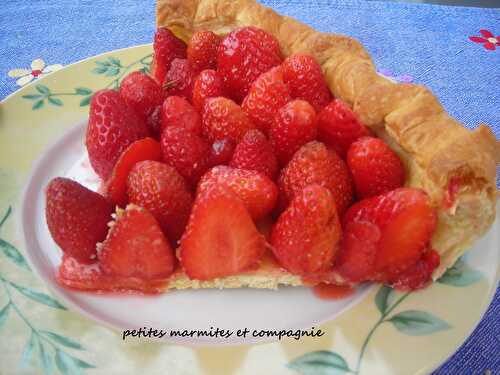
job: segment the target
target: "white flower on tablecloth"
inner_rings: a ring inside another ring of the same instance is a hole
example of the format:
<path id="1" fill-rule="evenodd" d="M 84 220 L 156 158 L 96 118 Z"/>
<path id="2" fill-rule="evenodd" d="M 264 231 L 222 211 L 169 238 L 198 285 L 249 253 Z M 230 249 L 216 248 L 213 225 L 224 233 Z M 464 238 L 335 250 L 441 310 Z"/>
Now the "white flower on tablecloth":
<path id="1" fill-rule="evenodd" d="M 34 59 L 31 64 L 31 69 L 22 69 L 24 68 L 13 69 L 8 72 L 8 76 L 12 78 L 17 78 L 16 85 L 23 86 L 29 83 L 33 80 L 44 75 L 58 70 L 64 67 L 60 64 L 47 65 L 42 59 Z"/>

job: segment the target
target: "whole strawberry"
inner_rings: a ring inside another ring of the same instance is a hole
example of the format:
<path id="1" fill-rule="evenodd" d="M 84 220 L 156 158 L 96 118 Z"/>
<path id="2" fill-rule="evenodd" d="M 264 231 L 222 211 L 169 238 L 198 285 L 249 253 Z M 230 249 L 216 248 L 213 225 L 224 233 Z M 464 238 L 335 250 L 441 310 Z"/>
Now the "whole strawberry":
<path id="1" fill-rule="evenodd" d="M 64 252 L 84 263 L 90 263 L 97 261 L 96 244 L 104 240 L 108 231 L 108 223 L 114 210 L 113 205 L 102 196 L 67 178 L 55 178 L 49 184 L 46 191 L 46 207 L 45 214 L 48 227 L 53 239 Z"/>
<path id="2" fill-rule="evenodd" d="M 303 146 L 296 152 L 291 160 L 286 167 L 282 169 L 279 179 L 278 185 L 280 189 L 280 196 L 282 200 L 282 206 L 291 201 L 295 195 L 299 193 L 307 186 L 311 184 L 318 184 L 329 189 L 334 199 L 339 215 L 342 215 L 353 200 L 353 190 L 352 179 L 345 163 L 334 151 L 329 149 L 322 142 L 312 141 Z"/>
<path id="3" fill-rule="evenodd" d="M 343 102 L 338 99 L 335 99 L 318 114 L 318 139 L 334 149 L 343 159 L 352 143 L 359 138 L 370 134 L 367 128 L 359 122 L 353 111 Z"/>
<path id="4" fill-rule="evenodd" d="M 282 65 L 283 75 L 284 80 L 288 86 L 292 97 L 298 99 L 302 99 L 308 101 L 318 112 L 326 106 L 330 101 L 332 96 L 326 83 L 320 66 L 312 56 L 303 54 L 296 54 L 286 58 Z"/>
<path id="5" fill-rule="evenodd" d="M 357 194 L 359 198 L 366 198 L 388 192 L 404 185 L 405 179 L 405 172 L 403 164 L 395 152 L 391 150 L 387 144 L 381 139 L 372 137 L 362 137 L 353 143 L 349 149 L 347 156 L 347 162 L 352 174 Z"/>
<path id="6" fill-rule="evenodd" d="M 163 85 L 165 76 L 172 62 L 175 58 L 186 59 L 186 45 L 182 40 L 178 38 L 167 28 L 158 28 L 155 33 L 153 46 L 154 52 L 152 67 L 152 72 L 155 79 L 160 86 Z"/>
<path id="7" fill-rule="evenodd" d="M 92 98 L 90 105 L 88 125 L 86 135 L 86 145 L 91 165 L 96 173 L 104 180 L 108 179 L 116 162 L 124 150 L 135 141 L 149 136 L 149 130 L 146 124 L 125 102 L 117 91 L 111 90 L 102 90 L 95 93 Z"/>
<path id="8" fill-rule="evenodd" d="M 200 72 L 206 69 L 216 69 L 217 59 L 217 50 L 221 40 L 221 38 L 211 31 L 197 31 L 192 36 L 188 44 L 187 53 L 187 58 L 195 72 Z"/>
<path id="9" fill-rule="evenodd" d="M 210 166 L 224 165 L 228 165 L 232 158 L 235 148 L 234 142 L 229 139 L 216 140 L 218 141 L 213 142 L 210 150 L 209 161 Z"/>
<path id="10" fill-rule="evenodd" d="M 284 83 L 281 67 L 275 67 L 259 76 L 252 84 L 249 91 L 242 104 L 242 107 L 254 124 L 267 134 L 277 111 L 283 106 L 291 100 L 291 98 L 288 87 Z"/>
<path id="11" fill-rule="evenodd" d="M 279 109 L 275 116 L 269 132 L 270 142 L 277 157 L 281 165 L 286 165 L 290 160 L 296 151 L 303 145 L 310 141 L 316 139 L 317 131 L 317 127 L 316 114 L 314 109 L 308 102 L 301 100 L 295 100 L 288 103 Z"/>
<path id="12" fill-rule="evenodd" d="M 180 96 L 185 98 L 191 102 L 193 91 L 193 87 L 195 76 L 195 72 L 191 67 L 187 59 L 181 59 L 177 58 L 172 61 L 169 69 L 166 74 L 163 86 L 166 96 Z"/>
<path id="13" fill-rule="evenodd" d="M 168 127 L 177 127 L 199 135 L 201 134 L 201 118 L 199 114 L 195 109 L 185 98 L 178 96 L 169 96 L 164 100 L 161 110 L 161 131 Z"/>
<path id="14" fill-rule="evenodd" d="M 260 75 L 275 66 L 279 65 L 282 61 L 281 53 L 278 41 L 271 35 L 263 30 L 255 27 L 250 26 L 236 29 L 229 33 L 222 41 L 218 50 L 217 65 L 217 69 L 224 79 L 224 83 L 228 93 L 230 93 L 235 100 L 239 102 L 247 95 L 251 85 Z"/>
<path id="15" fill-rule="evenodd" d="M 192 100 L 193 104 L 197 111 L 201 113 L 203 109 L 205 101 L 208 98 L 223 96 L 225 96 L 225 94 L 222 77 L 214 70 L 203 70 L 196 78 L 194 82 L 193 91 L 193 96 Z"/>
<path id="16" fill-rule="evenodd" d="M 276 178 L 279 168 L 278 162 L 271 145 L 263 133 L 255 128 L 247 132 L 235 149 L 230 162 L 231 167 L 250 170 L 254 170 L 263 173 L 273 180 Z"/>

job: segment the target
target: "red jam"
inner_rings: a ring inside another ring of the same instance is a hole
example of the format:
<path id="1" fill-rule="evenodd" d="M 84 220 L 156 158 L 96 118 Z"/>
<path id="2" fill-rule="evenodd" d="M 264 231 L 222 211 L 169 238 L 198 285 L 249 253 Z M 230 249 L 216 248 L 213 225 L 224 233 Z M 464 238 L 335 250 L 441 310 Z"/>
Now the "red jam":
<path id="1" fill-rule="evenodd" d="M 350 296 L 354 293 L 355 289 L 353 287 L 344 285 L 335 285 L 329 284 L 321 283 L 312 287 L 313 292 L 318 298 L 326 300 L 336 300 L 345 298 Z"/>

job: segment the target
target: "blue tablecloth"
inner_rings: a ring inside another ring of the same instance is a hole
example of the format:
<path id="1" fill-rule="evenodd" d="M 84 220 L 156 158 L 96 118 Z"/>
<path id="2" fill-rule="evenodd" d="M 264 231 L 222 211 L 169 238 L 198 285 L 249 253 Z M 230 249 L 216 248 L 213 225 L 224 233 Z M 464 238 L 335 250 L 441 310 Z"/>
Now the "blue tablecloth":
<path id="1" fill-rule="evenodd" d="M 425 84 L 436 93 L 450 114 L 472 128 L 483 122 L 489 124 L 500 139 L 500 9 L 487 9 L 360 1 L 266 0 L 265 4 L 273 7 L 279 12 L 293 16 L 321 30 L 351 35 L 361 41 L 371 54 L 380 71 L 397 79 Z M 15 68 L 29 68 L 32 61 L 40 57 L 47 64 L 68 64 L 105 51 L 151 42 L 154 31 L 154 1 L 70 0 L 21 1 L 8 0 L 3 2 L 0 12 L 0 99 L 17 89 L 16 78 L 8 77 L 8 72 Z M 483 374 L 488 368 L 494 374 L 500 373 L 500 294 L 498 289 L 494 299 L 484 318 L 467 341 L 435 374 Z M 498 35 L 498 44 L 494 39 Z"/>

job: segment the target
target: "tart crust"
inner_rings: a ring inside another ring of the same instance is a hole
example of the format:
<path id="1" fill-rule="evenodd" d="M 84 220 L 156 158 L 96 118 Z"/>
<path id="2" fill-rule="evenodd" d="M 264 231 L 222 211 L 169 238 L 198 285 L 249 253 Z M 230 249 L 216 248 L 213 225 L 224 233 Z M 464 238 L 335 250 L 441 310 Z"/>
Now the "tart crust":
<path id="1" fill-rule="evenodd" d="M 378 75 L 369 55 L 358 41 L 347 36 L 320 32 L 292 18 L 283 16 L 253 0 L 157 0 L 157 27 L 169 27 L 178 37 L 188 41 L 193 32 L 201 30 L 210 30 L 218 34 L 225 34 L 238 27 L 255 26 L 264 29 L 278 40 L 285 57 L 295 53 L 307 53 L 315 57 L 321 66 L 328 85 L 333 94 L 349 104 L 362 122 L 390 145 L 404 161 L 408 175 L 406 185 L 423 189 L 429 194 L 438 213 L 438 225 L 431 242 L 432 247 L 441 255 L 441 264 L 432 277 L 436 280 L 449 267 L 491 226 L 496 216 L 496 172 L 500 157 L 500 143 L 488 127 L 482 124 L 472 132 L 447 114 L 437 98 L 424 86 L 412 84 L 398 84 Z M 170 283 L 171 288 L 255 287 L 266 288 L 276 288 L 278 284 L 303 285 L 299 277 L 285 272 L 275 265 L 267 265 L 257 271 L 206 282 L 191 280 L 180 272 Z M 450 205 L 449 194 L 451 180 L 460 181 Z"/>

